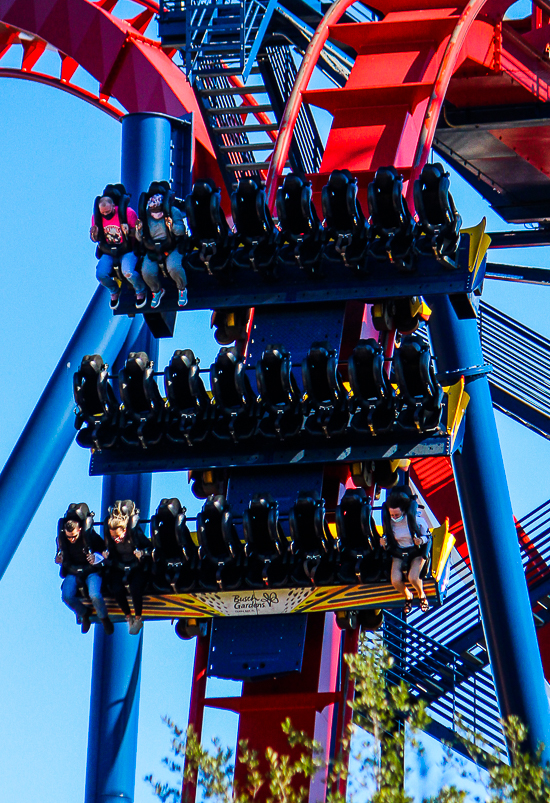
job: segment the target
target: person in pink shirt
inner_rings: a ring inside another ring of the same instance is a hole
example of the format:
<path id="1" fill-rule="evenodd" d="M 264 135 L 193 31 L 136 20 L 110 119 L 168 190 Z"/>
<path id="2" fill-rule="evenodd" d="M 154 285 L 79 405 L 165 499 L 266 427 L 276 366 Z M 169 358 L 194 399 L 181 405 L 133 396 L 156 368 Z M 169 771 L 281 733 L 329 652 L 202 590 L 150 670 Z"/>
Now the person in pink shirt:
<path id="1" fill-rule="evenodd" d="M 119 213 L 119 203 L 124 196 L 116 186 L 109 185 L 97 202 L 91 222 L 90 235 L 92 242 L 97 243 L 96 255 L 98 259 L 96 277 L 101 284 L 111 292 L 110 306 L 113 310 L 117 308 L 121 290 L 114 276 L 114 267 L 118 264 L 124 277 L 132 286 L 136 293 L 136 308 L 142 308 L 147 302 L 146 286 L 136 268 L 138 258 L 134 252 L 134 239 L 137 213 L 129 207 Z"/>

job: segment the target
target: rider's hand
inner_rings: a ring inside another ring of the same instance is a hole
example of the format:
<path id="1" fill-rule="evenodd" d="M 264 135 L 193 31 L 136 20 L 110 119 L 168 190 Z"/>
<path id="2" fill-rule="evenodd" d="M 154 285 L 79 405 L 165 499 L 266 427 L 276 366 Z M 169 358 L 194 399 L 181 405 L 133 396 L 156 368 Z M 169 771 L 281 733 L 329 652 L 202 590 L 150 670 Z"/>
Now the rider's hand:
<path id="1" fill-rule="evenodd" d="M 136 222 L 135 228 L 136 232 L 141 232 L 143 228 L 143 224 L 142 220 L 138 219 Z"/>
<path id="2" fill-rule="evenodd" d="M 169 231 L 172 231 L 173 223 L 172 218 L 168 216 L 166 216 L 165 219 L 165 223 Z"/>
<path id="3" fill-rule="evenodd" d="M 90 234 L 90 238 L 93 242 L 97 242 L 98 240 L 98 235 L 99 231 L 97 225 L 92 225 L 94 226 L 91 226 L 89 234 Z"/>
<path id="4" fill-rule="evenodd" d="M 129 227 L 127 224 L 123 223 L 121 225 L 121 229 L 124 235 L 127 236 L 128 236 L 129 232 Z"/>
<path id="5" fill-rule="evenodd" d="M 387 544 L 385 535 L 380 537 L 380 542 L 383 548 L 386 549 Z"/>
<path id="6" fill-rule="evenodd" d="M 63 554 L 61 551 L 56 554 L 55 561 L 56 564 L 62 564 L 63 560 Z"/>
<path id="7" fill-rule="evenodd" d="M 135 549 L 134 552 L 135 557 L 139 560 L 141 559 L 143 555 L 143 551 Z"/>
<path id="8" fill-rule="evenodd" d="M 86 557 L 87 561 L 92 565 L 96 564 L 95 563 L 95 558 L 93 554 L 88 554 Z"/>
<path id="9" fill-rule="evenodd" d="M 109 552 L 106 550 L 102 552 L 103 557 L 107 560 L 109 557 Z"/>
<path id="10" fill-rule="evenodd" d="M 421 546 L 423 542 L 422 538 L 415 536 L 413 539 L 416 546 Z"/>

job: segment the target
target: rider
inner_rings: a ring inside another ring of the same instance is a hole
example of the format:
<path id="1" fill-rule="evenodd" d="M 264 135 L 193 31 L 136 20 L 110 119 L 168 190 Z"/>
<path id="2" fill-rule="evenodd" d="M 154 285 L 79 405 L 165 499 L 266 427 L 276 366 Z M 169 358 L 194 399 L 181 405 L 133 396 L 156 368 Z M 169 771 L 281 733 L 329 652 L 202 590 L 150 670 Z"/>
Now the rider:
<path id="1" fill-rule="evenodd" d="M 140 202 L 140 215 L 136 225 L 136 239 L 142 243 L 146 251 L 142 266 L 142 277 L 152 292 L 151 309 L 157 309 L 165 292 L 159 281 L 159 262 L 164 262 L 166 270 L 178 288 L 178 307 L 184 307 L 187 303 L 186 273 L 182 266 L 182 257 L 178 250 L 178 240 L 187 234 L 186 225 L 181 211 L 172 203 L 173 198 L 167 181 L 151 183 L 148 193 L 143 193 Z"/>
<path id="2" fill-rule="evenodd" d="M 431 540 L 429 529 L 419 513 L 417 503 L 408 486 L 397 486 L 392 489 L 382 509 L 383 535 L 380 540 L 383 548 L 389 551 L 392 557 L 391 582 L 394 588 L 406 598 L 404 613 L 411 613 L 413 595 L 404 582 L 403 572 L 408 570 L 408 579 L 419 596 L 421 612 L 429 611 L 429 603 L 424 593 L 421 573 L 428 559 Z"/>
<path id="3" fill-rule="evenodd" d="M 98 259 L 96 274 L 97 280 L 111 292 L 110 306 L 114 311 L 118 306 L 121 290 L 113 275 L 113 270 L 116 264 L 120 264 L 122 273 L 136 292 L 136 308 L 142 308 L 147 302 L 146 286 L 136 268 L 138 258 L 134 252 L 134 239 L 137 216 L 136 212 L 128 206 L 129 197 L 121 184 L 105 186 L 102 196 L 96 199 L 90 230 L 90 239 L 97 244 L 96 255 Z"/>
<path id="4" fill-rule="evenodd" d="M 137 635 L 142 627 L 142 616 L 143 596 L 148 580 L 151 550 L 151 544 L 139 525 L 139 511 L 132 500 L 117 501 L 110 509 L 105 528 L 105 550 L 103 555 L 108 562 L 106 573 L 106 582 L 117 602 L 124 614 L 129 627 L 129 634 Z M 135 614 L 131 614 L 125 588 L 128 584 Z"/>
<path id="5" fill-rule="evenodd" d="M 114 626 L 109 618 L 105 602 L 101 593 L 103 553 L 105 547 L 103 540 L 93 529 L 83 532 L 81 519 L 75 513 L 75 518 L 68 517 L 61 521 L 58 536 L 58 547 L 55 562 L 61 566 L 60 575 L 63 579 L 62 588 L 62 600 L 77 615 L 77 623 L 81 624 L 82 633 L 87 633 L 91 626 L 89 609 L 78 595 L 79 587 L 87 591 L 99 620 L 107 634 L 114 633 Z"/>

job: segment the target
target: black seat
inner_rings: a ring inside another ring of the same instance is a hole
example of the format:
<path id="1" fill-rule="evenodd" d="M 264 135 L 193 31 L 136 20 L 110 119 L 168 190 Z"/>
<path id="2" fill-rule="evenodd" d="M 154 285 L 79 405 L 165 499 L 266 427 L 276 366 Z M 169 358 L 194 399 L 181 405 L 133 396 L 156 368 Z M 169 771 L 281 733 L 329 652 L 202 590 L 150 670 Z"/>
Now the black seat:
<path id="1" fill-rule="evenodd" d="M 396 416 L 395 401 L 395 394 L 384 368 L 384 352 L 382 347 L 375 339 L 371 338 L 366 340 L 360 340 L 354 349 L 348 360 L 348 375 L 352 393 L 350 404 L 352 415 L 350 425 L 356 432 L 370 432 L 373 436 L 390 430 Z"/>
<path id="2" fill-rule="evenodd" d="M 246 372 L 244 358 L 233 348 L 222 348 L 210 369 L 211 387 L 215 403 L 215 419 L 213 429 L 215 436 L 223 440 L 230 439 L 236 441 L 249 438 L 256 432 L 258 424 L 256 396 L 253 391 Z"/>
<path id="3" fill-rule="evenodd" d="M 358 583 L 375 582 L 379 579 L 381 572 L 381 552 L 379 538 L 373 518 L 371 500 L 363 488 L 346 489 L 339 505 L 336 510 L 336 524 L 338 539 L 338 567 L 337 576 L 343 583 Z"/>
<path id="4" fill-rule="evenodd" d="M 190 235 L 183 243 L 183 264 L 197 270 L 203 270 L 210 274 L 228 272 L 231 265 L 231 254 L 233 247 L 233 236 L 221 206 L 221 191 L 211 179 L 196 180 L 190 194 L 186 198 L 184 204 Z"/>
<path id="5" fill-rule="evenodd" d="M 436 378 L 429 346 L 422 338 L 416 335 L 403 337 L 400 347 L 394 351 L 393 366 L 394 376 L 400 391 L 400 399 L 402 406 L 398 419 L 399 425 L 408 430 L 416 430 L 420 432 L 429 432 L 437 429 L 441 417 L 442 409 L 443 391 Z"/>
<path id="6" fill-rule="evenodd" d="M 356 178 L 352 178 L 351 173 L 346 170 L 335 170 L 330 174 L 328 182 L 322 190 L 322 208 L 325 221 L 327 243 L 324 250 L 324 262 L 331 264 L 343 264 L 355 269 L 364 269 L 368 239 L 368 225 L 357 197 L 358 187 Z"/>
<path id="7" fill-rule="evenodd" d="M 168 181 L 153 181 L 146 192 L 141 193 L 138 204 L 138 216 L 142 224 L 142 241 L 150 257 L 158 262 L 164 276 L 168 276 L 165 263 L 166 253 L 174 250 L 178 243 L 178 239 L 166 226 L 166 236 L 161 239 L 155 239 L 151 236 L 147 211 L 147 204 L 153 196 L 158 195 L 162 196 L 162 211 L 165 218 L 170 218 L 172 208 L 176 203 L 175 196 Z"/>
<path id="8" fill-rule="evenodd" d="M 306 586 L 330 584 L 333 580 L 335 569 L 335 554 L 334 543 L 325 518 L 325 507 L 324 500 L 315 492 L 301 492 L 289 513 L 289 524 L 291 540 L 292 568 L 292 580 L 301 586 Z"/>
<path id="9" fill-rule="evenodd" d="M 277 214 L 280 228 L 278 262 L 291 268 L 297 266 L 315 277 L 320 271 L 321 258 L 325 232 L 312 201 L 312 183 L 295 174 L 290 174 L 285 177 L 282 187 L 277 190 L 276 199 Z"/>
<path id="10" fill-rule="evenodd" d="M 129 240 L 121 229 L 121 243 L 110 242 L 106 235 L 104 228 L 104 219 L 99 210 L 99 203 L 102 197 L 109 197 L 118 209 L 118 216 L 121 224 L 128 224 L 127 215 L 130 200 L 130 196 L 122 183 L 106 185 L 101 195 L 96 197 L 94 203 L 94 222 L 98 229 L 98 238 L 96 252 L 96 258 L 100 258 L 103 253 L 113 257 L 113 273 L 121 283 L 125 281 L 121 269 L 121 257 L 131 249 Z"/>
<path id="11" fill-rule="evenodd" d="M 152 582 L 153 588 L 161 593 L 175 593 L 188 592 L 194 588 L 198 578 L 198 549 L 193 541 L 186 522 L 186 510 L 177 498 L 163 498 L 151 520 L 150 528 L 151 534 L 153 563 Z"/>
<path id="12" fill-rule="evenodd" d="M 278 504 L 269 493 L 255 493 L 248 507 L 243 514 L 243 526 L 245 541 L 245 554 L 247 558 L 246 583 L 252 588 L 273 587 L 281 587 L 287 582 L 289 569 L 288 556 L 288 543 L 279 521 Z"/>
<path id="13" fill-rule="evenodd" d="M 158 444 L 162 437 L 166 414 L 166 406 L 154 377 L 154 366 L 145 352 L 131 352 L 124 367 L 119 374 L 119 386 L 122 403 L 122 418 L 121 439 L 128 445 L 140 445 L 144 448 Z"/>
<path id="14" fill-rule="evenodd" d="M 207 590 L 233 590 L 238 588 L 242 583 L 243 557 L 243 549 L 232 520 L 232 516 L 229 504 L 223 496 L 217 495 L 208 498 L 197 518 L 197 532 L 199 543 L 200 573 L 200 585 Z"/>
<path id="15" fill-rule="evenodd" d="M 169 407 L 168 411 L 166 432 L 170 441 L 177 443 L 186 443 L 190 445 L 203 441 L 208 434 L 213 414 L 213 406 L 199 373 L 199 360 L 190 349 L 175 351 L 164 373 L 165 390 Z"/>
<path id="16" fill-rule="evenodd" d="M 77 522 L 81 529 L 80 536 L 83 540 L 85 551 L 91 555 L 93 551 L 92 543 L 97 534 L 94 530 L 94 512 L 90 510 L 86 503 L 70 503 L 63 517 L 58 520 L 57 537 L 56 536 L 57 555 L 62 557 L 64 568 L 69 562 L 67 548 L 69 544 L 64 529 L 66 522 L 70 520 Z M 90 602 L 87 585 L 83 580 L 89 567 L 86 563 L 85 566 L 71 566 L 70 571 L 77 579 L 79 592 L 86 602 Z"/>
<path id="17" fill-rule="evenodd" d="M 85 355 L 78 370 L 73 376 L 73 389 L 76 406 L 75 428 L 79 431 L 77 435 L 77 441 L 81 446 L 98 450 L 112 447 L 117 440 L 120 414 L 120 406 L 113 389 L 108 380 L 108 368 L 100 355 Z M 85 423 L 86 427 L 82 429 Z"/>
<path id="18" fill-rule="evenodd" d="M 403 194 L 403 178 L 394 167 L 378 168 L 373 181 L 368 186 L 368 200 L 371 226 L 369 236 L 369 252 L 376 260 L 384 260 L 388 258 L 397 265 L 400 270 L 412 270 L 414 264 L 413 237 L 414 221 Z"/>
<path id="19" fill-rule="evenodd" d="M 281 440 L 296 435 L 302 428 L 304 417 L 302 410 L 301 395 L 295 378 L 292 372 L 291 355 L 284 346 L 276 345 L 270 345 L 263 353 L 256 365 L 256 376 L 259 393 L 262 417 L 260 423 L 260 432 L 268 437 L 276 437 Z"/>
<path id="20" fill-rule="evenodd" d="M 338 370 L 338 362 L 337 351 L 333 349 L 326 343 L 314 343 L 302 363 L 302 374 L 305 393 L 305 399 L 304 406 L 307 417 L 305 427 L 311 434 L 323 434 L 328 437 L 343 433 L 348 423 L 349 417 L 347 404 L 348 394 L 343 386 Z"/>
<path id="21" fill-rule="evenodd" d="M 232 193 L 231 200 L 233 221 L 237 232 L 236 237 L 237 246 L 233 253 L 232 259 L 235 266 L 241 268 L 251 268 L 260 273 L 267 279 L 272 279 L 276 277 L 277 258 L 277 230 L 274 225 L 266 200 L 265 191 L 260 181 L 254 178 L 248 177 L 240 179 L 236 190 Z"/>
<path id="22" fill-rule="evenodd" d="M 414 202 L 419 221 L 415 228 L 415 248 L 419 254 L 433 253 L 444 266 L 451 269 L 456 267 L 456 254 L 460 238 L 461 217 L 458 213 L 450 189 L 450 176 L 439 162 L 425 165 L 419 179 L 414 182 Z"/>

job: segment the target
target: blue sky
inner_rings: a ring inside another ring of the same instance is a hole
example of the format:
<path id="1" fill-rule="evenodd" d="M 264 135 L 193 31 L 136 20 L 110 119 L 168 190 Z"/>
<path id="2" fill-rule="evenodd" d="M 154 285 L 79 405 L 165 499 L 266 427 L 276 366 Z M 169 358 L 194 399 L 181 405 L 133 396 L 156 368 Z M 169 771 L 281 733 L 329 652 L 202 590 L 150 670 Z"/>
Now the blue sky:
<path id="1" fill-rule="evenodd" d="M 106 182 L 120 179 L 120 125 L 105 114 L 67 94 L 26 81 L 0 80 L 0 105 L 3 125 L 0 129 L 0 172 L 3 188 L 0 198 L 0 253 L 3 280 L 2 329 L 2 357 L 0 364 L 0 465 L 4 464 L 97 285 L 94 276 L 94 249 L 87 236 L 93 199 Z M 101 479 L 88 477 L 88 454 L 74 444 L 68 454 L 0 585 L 0 708 L 2 801 L 73 803 L 83 799 L 93 634 L 83 637 L 60 600 L 58 571 L 54 563 L 56 521 L 70 502 L 86 500 L 97 512 L 100 508 Z M 167 713 L 178 722 L 186 723 L 194 643 L 179 641 L 168 622 L 145 625 L 136 793 L 136 803 L 153 800 L 150 790 L 141 780 L 148 771 L 161 772 L 160 761 L 170 742 L 160 717 Z M 515 514 L 521 516 L 548 498 L 548 443 L 498 414 L 498 425 Z M 547 289 L 487 281 L 484 299 L 545 335 L 550 336 L 546 299 Z M 180 314 L 174 340 L 162 343 L 159 365 L 164 368 L 174 348 L 193 347 L 206 367 L 218 350 L 209 327 L 209 312 Z M 466 226 L 475 224 L 486 213 L 490 228 L 505 228 L 481 200 L 455 177 L 452 190 Z M 194 516 L 201 505 L 188 492 L 186 475 L 159 475 L 154 478 L 152 505 L 163 496 L 178 496 Z M 544 248 L 528 252 L 494 253 L 493 260 L 549 266 Z M 231 733 L 235 715 L 207 711 L 204 734 Z M 213 680 L 208 693 L 214 695 L 231 693 L 237 685 Z"/>

